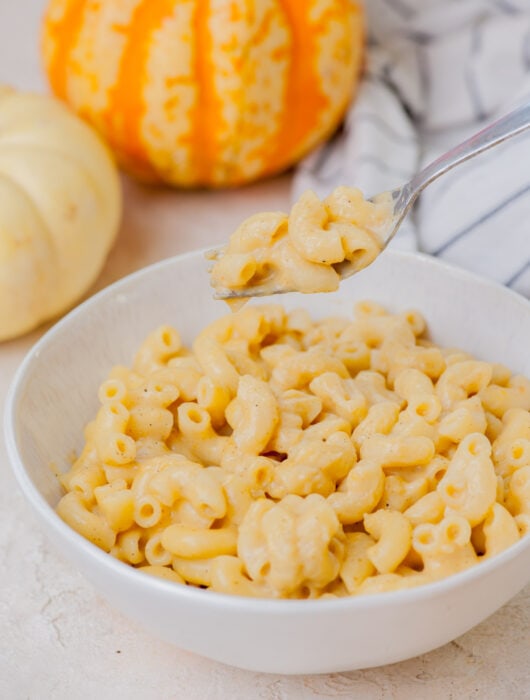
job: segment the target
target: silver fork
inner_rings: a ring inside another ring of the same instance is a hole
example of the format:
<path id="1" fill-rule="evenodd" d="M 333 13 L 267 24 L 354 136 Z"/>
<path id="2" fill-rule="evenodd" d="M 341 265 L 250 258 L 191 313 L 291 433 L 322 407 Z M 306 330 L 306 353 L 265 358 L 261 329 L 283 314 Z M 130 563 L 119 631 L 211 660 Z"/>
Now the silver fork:
<path id="1" fill-rule="evenodd" d="M 458 165 L 481 153 L 530 128 L 530 103 L 523 105 L 494 122 L 442 155 L 415 175 L 410 181 L 388 193 L 384 193 L 392 201 L 392 209 L 387 225 L 378 231 L 382 251 L 394 237 L 405 217 L 412 207 L 421 192 L 432 182 Z M 235 290 L 216 290 L 215 299 L 234 299 L 273 293 L 282 293 L 294 290 L 283 288 L 276 288 L 272 291 L 263 291 L 258 287 L 250 286 Z M 360 270 L 355 264 L 345 261 L 336 268 L 343 280 Z M 218 250 L 208 252 L 207 257 L 214 261 L 222 252 Z M 367 201 L 373 201 L 383 195 L 376 195 Z"/>

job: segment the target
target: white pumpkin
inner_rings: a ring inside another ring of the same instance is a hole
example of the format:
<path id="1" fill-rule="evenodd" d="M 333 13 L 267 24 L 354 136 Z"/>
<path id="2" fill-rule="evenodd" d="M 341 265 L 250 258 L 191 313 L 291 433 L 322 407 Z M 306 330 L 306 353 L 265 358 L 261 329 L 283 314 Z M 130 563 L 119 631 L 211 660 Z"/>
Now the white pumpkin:
<path id="1" fill-rule="evenodd" d="M 117 233 L 121 212 L 121 190 L 116 168 L 107 150 L 95 132 L 59 102 L 52 98 L 20 92 L 0 86 L 0 340 L 13 338 L 60 314 L 73 305 L 91 285 L 100 271 Z"/>

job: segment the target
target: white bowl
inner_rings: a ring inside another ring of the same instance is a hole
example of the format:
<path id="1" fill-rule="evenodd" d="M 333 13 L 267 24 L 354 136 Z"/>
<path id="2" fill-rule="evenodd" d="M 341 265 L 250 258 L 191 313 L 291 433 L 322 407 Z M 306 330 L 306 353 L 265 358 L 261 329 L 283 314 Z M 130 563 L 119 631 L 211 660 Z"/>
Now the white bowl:
<path id="1" fill-rule="evenodd" d="M 166 322 L 175 325 L 188 343 L 205 324 L 226 312 L 225 304 L 212 300 L 203 257 L 199 251 L 162 262 L 123 279 L 81 305 L 53 327 L 31 351 L 18 372 L 7 400 L 5 428 L 8 452 L 19 483 L 50 539 L 114 606 L 155 634 L 180 647 L 228 664 L 257 671 L 293 674 L 344 671 L 391 663 L 429 651 L 457 637 L 493 613 L 530 581 L 530 536 L 503 553 L 460 574 L 414 589 L 345 599 L 285 601 L 242 598 L 181 586 L 147 576 L 107 555 L 68 527 L 53 511 L 61 492 L 49 464 L 66 468 L 68 454 L 81 447 L 83 426 L 97 411 L 96 389 L 112 365 L 129 362 L 142 339 L 156 326 Z M 426 315 L 434 340 L 445 345 L 458 346 L 484 359 L 503 362 L 513 370 L 530 376 L 530 302 L 501 287 L 422 256 L 387 252 L 363 273 L 345 282 L 338 293 L 315 295 L 289 295 L 276 299 L 290 307 L 305 306 L 318 316 L 350 310 L 353 300 L 375 299 L 395 311 L 414 307 Z"/>

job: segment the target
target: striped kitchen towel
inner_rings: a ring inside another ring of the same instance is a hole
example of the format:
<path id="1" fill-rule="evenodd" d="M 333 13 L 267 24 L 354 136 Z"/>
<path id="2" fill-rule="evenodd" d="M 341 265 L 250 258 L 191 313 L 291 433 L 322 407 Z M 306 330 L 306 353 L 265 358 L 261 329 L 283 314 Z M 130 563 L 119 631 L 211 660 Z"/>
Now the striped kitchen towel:
<path id="1" fill-rule="evenodd" d="M 367 64 L 363 80 L 342 129 L 333 140 L 303 160 L 294 178 L 294 198 L 309 187 L 323 196 L 340 183 L 359 187 L 367 196 L 398 186 L 435 157 L 523 101 L 530 101 L 530 0 L 366 0 L 369 32 Z M 458 167 L 428 187 L 392 245 L 397 248 L 421 250 L 501 282 L 530 297 L 530 131 Z"/>

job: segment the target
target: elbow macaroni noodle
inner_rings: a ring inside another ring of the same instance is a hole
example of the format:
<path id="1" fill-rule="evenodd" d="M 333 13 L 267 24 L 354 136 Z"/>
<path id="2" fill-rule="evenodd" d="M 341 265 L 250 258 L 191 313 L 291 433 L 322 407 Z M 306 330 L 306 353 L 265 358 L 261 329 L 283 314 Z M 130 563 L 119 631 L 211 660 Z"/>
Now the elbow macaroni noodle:
<path id="1" fill-rule="evenodd" d="M 297 598 L 346 596 L 412 587 L 444 577 L 497 554 L 530 531 L 530 381 L 499 366 L 476 360 L 464 353 L 438 347 L 424 339 L 425 322 L 417 312 L 390 314 L 375 303 L 358 303 L 353 317 L 313 320 L 305 310 L 288 312 L 278 305 L 248 306 L 207 326 L 188 350 L 175 330 L 165 326 L 150 334 L 137 353 L 131 368 L 115 367 L 99 390 L 100 409 L 85 430 L 85 447 L 69 471 L 59 478 L 66 492 L 56 510 L 71 527 L 105 551 L 144 572 L 176 583 L 249 596 Z"/>

